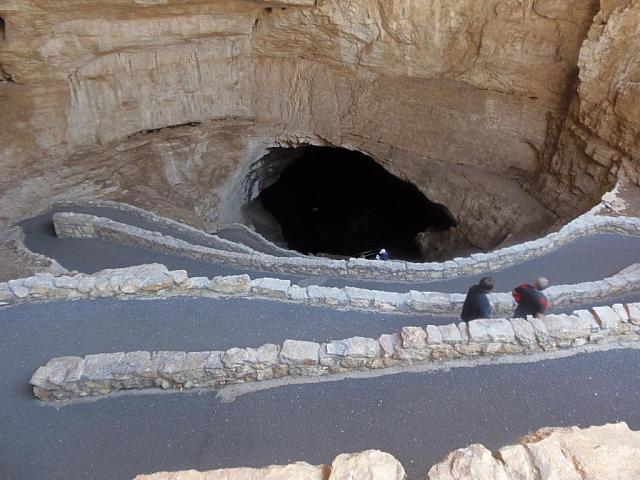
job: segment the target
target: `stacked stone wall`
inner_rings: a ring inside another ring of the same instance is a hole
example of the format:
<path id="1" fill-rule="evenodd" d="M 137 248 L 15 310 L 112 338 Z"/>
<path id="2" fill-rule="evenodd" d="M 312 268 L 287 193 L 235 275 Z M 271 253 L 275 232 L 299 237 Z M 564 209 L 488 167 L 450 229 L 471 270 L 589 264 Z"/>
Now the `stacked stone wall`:
<path id="1" fill-rule="evenodd" d="M 598 233 L 608 233 L 640 235 L 640 218 L 628 217 L 606 217 L 587 214 L 569 223 L 559 231 L 536 240 L 501 249 L 488 253 L 478 253 L 464 258 L 460 257 L 444 262 L 419 263 L 400 261 L 381 261 L 360 259 L 336 260 L 314 257 L 281 258 L 257 252 L 250 254 L 229 252 L 193 244 L 168 236 L 104 218 L 90 215 L 63 212 L 53 215 L 57 236 L 72 238 L 98 238 L 135 246 L 139 246 L 167 254 L 177 255 L 204 261 L 268 272 L 318 275 L 386 281 L 433 281 L 497 271 L 549 253 L 574 240 Z"/>
<path id="2" fill-rule="evenodd" d="M 354 337 L 322 343 L 287 339 L 282 345 L 266 344 L 256 348 L 231 348 L 224 351 L 183 352 L 179 351 L 144 351 L 104 353 L 79 357 L 57 357 L 36 370 L 30 381 L 35 396 L 45 401 L 66 401 L 78 398 L 103 396 L 119 390 L 218 388 L 231 384 L 269 380 L 287 377 L 318 377 L 354 371 L 376 370 L 421 364 L 438 366 L 444 362 L 457 362 L 480 358 L 495 358 L 507 355 L 527 355 L 564 350 L 575 351 L 586 345 L 608 344 L 621 347 L 637 345 L 640 340 L 640 303 L 629 303 L 575 311 L 571 314 L 547 315 L 541 317 L 484 319 L 445 325 L 409 326 L 398 332 L 382 335 L 378 338 Z"/>
<path id="3" fill-rule="evenodd" d="M 89 200 L 81 202 L 66 201 L 55 203 L 50 207 L 54 209 L 77 208 L 106 208 L 121 211 L 157 225 L 180 233 L 186 235 L 203 244 L 216 249 L 229 252 L 251 253 L 254 252 L 250 247 L 223 239 L 215 235 L 209 234 L 202 230 L 183 223 L 125 203 L 105 200 Z"/>
<path id="4" fill-rule="evenodd" d="M 364 289 L 347 286 L 343 288 L 315 286 L 301 287 L 288 280 L 269 278 L 252 279 L 247 275 L 235 275 L 210 278 L 204 277 L 189 277 L 185 270 L 170 271 L 162 264 L 148 264 L 124 268 L 104 270 L 91 275 L 82 274 L 55 276 L 51 274 L 40 274 L 30 277 L 0 283 L 0 302 L 5 305 L 45 301 L 87 299 L 103 297 L 128 298 L 138 298 L 164 296 L 216 297 L 227 296 L 277 300 L 307 305 L 390 313 L 459 315 L 466 295 L 457 293 L 423 292 L 414 290 L 404 293 Z M 625 294 L 640 292 L 640 264 L 635 264 L 613 276 L 599 281 L 549 287 L 545 292 L 554 307 L 558 308 L 584 304 Z M 489 294 L 496 315 L 510 315 L 515 307 L 511 294 L 506 292 Z"/>

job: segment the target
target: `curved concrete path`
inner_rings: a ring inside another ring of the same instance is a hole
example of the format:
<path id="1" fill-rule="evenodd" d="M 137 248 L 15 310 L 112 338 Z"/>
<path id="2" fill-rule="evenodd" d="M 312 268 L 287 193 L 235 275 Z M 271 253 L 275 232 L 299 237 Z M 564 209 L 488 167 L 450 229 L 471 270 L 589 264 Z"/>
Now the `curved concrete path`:
<path id="1" fill-rule="evenodd" d="M 438 291 L 450 293 L 465 293 L 470 285 L 477 282 L 483 275 L 463 277 L 442 281 L 413 283 L 362 281 L 349 279 L 260 272 L 217 265 L 185 258 L 153 252 L 145 249 L 90 239 L 59 239 L 55 236 L 51 219 L 51 213 L 21 222 L 25 234 L 25 245 L 31 250 L 55 259 L 67 269 L 90 273 L 107 268 L 123 267 L 153 262 L 164 263 L 169 269 L 186 269 L 191 276 L 205 276 L 228 275 L 247 273 L 253 278 L 261 276 L 291 279 L 293 283 L 304 286 L 312 284 L 341 287 L 347 285 L 364 288 L 391 291 L 407 291 L 411 289 L 426 291 Z M 545 275 L 555 284 L 568 284 L 597 280 L 611 276 L 633 263 L 640 261 L 640 238 L 626 235 L 599 234 L 574 241 L 547 255 L 490 274 L 497 282 L 496 291 L 509 291 L 515 286 L 525 282 L 532 282 L 537 276 Z M 77 212 L 106 216 L 115 220 L 178 237 L 188 241 L 193 240 L 170 229 L 160 228 L 133 215 L 109 209 L 72 209 Z M 81 256 L 77 252 L 87 252 Z"/>
<path id="2" fill-rule="evenodd" d="M 478 441 L 493 449 L 514 442 L 520 436 L 546 425 L 588 425 L 624 420 L 634 429 L 640 428 L 637 400 L 640 390 L 640 350 L 602 352 L 529 364 L 494 365 L 427 373 L 406 373 L 375 378 L 286 386 L 245 395 L 225 404 L 210 393 L 132 395 L 78 403 L 58 409 L 36 402 L 27 383 L 34 370 L 52 357 L 116 351 L 224 349 L 233 346 L 253 346 L 292 338 L 318 341 L 395 331 L 405 325 L 451 322 L 447 319 L 349 312 L 275 302 L 240 299 L 195 299 L 175 298 L 162 300 L 101 300 L 21 305 L 0 310 L 0 363 L 7 369 L 0 379 L 0 432 L 0 471 L 5 479 L 30 479 L 45 476 L 49 479 L 131 479 L 136 473 L 193 468 L 202 469 L 238 466 L 257 466 L 301 460 L 324 464 L 340 452 L 377 448 L 393 453 L 405 466 L 412 478 L 423 478 L 429 466 L 451 450 Z M 640 238 L 600 235 L 575 242 L 550 255 L 495 274 L 501 290 L 545 272 L 556 283 L 571 283 L 608 276 L 638 260 Z M 192 275 L 220 275 L 238 271 L 129 247 L 90 240 L 59 240 L 53 236 L 45 217 L 25 222 L 26 246 L 57 259 L 66 267 L 86 271 L 158 261 L 173 269 L 186 267 Z M 471 278 L 425 284 L 425 290 L 465 291 Z M 407 284 L 358 283 L 375 288 L 408 290 Z M 290 279 L 318 283 L 318 277 Z M 619 301 L 637 301 L 627 296 Z M 325 285 L 339 280 L 325 279 Z"/>
<path id="3" fill-rule="evenodd" d="M 632 350 L 603 352 L 529 364 L 483 366 L 428 373 L 407 373 L 384 377 L 282 387 L 244 395 L 229 403 L 223 403 L 211 393 L 132 395 L 78 403 L 58 409 L 40 404 L 33 398 L 26 381 L 37 366 L 54 356 L 121 350 L 227 348 L 239 339 L 219 334 L 214 323 L 198 322 L 189 301 L 173 299 L 142 307 L 150 316 L 143 319 L 126 310 L 145 301 L 120 302 L 112 300 L 22 306 L 0 311 L 0 363 L 9 367 L 0 380 L 0 402 L 4 414 L 0 416 L 0 471 L 6 480 L 45 478 L 52 480 L 90 479 L 105 480 L 131 479 L 137 473 L 191 468 L 204 469 L 237 466 L 257 466 L 303 460 L 313 463 L 327 462 L 339 452 L 378 448 L 392 453 L 404 464 L 412 478 L 422 478 L 429 466 L 451 450 L 478 441 L 492 448 L 513 442 L 520 436 L 546 425 L 588 425 L 624 420 L 633 428 L 640 428 L 637 399 L 640 394 L 640 351 Z M 261 335 L 270 335 L 270 325 L 265 325 Z M 219 309 L 207 305 L 213 313 Z"/>

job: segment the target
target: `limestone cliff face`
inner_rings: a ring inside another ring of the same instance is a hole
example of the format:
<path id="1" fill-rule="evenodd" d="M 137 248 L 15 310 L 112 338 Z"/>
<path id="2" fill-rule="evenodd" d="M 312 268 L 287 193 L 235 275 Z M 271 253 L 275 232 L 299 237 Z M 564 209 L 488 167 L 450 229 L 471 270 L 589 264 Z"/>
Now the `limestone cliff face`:
<path id="1" fill-rule="evenodd" d="M 600 191 L 618 175 L 630 177 L 635 183 L 639 183 L 640 137 L 640 31 L 640 1 L 609 0 L 601 2 L 602 6 L 595 18 L 581 49 L 578 62 L 579 70 L 579 82 L 568 115 L 560 131 L 558 144 L 547 150 L 552 160 L 544 168 L 538 183 L 549 195 L 547 204 L 561 215 L 567 215 L 572 207 L 577 204 L 587 205 L 592 191 Z"/>
<path id="2" fill-rule="evenodd" d="M 638 84 L 639 1 L 579 0 L 348 0 L 236 1 L 44 0 L 34 1 L 0 0 L 0 15 L 5 21 L 4 41 L 0 40 L 0 100 L 3 122 L 0 134 L 1 193 L 0 214 L 3 223 L 46 206 L 54 198 L 105 196 L 123 199 L 205 225 L 237 219 L 248 194 L 247 174 L 270 146 L 307 144 L 334 145 L 363 151 L 394 173 L 415 183 L 434 201 L 445 204 L 462 225 L 459 234 L 476 247 L 490 248 L 507 236 L 543 228 L 590 205 L 623 167 L 637 179 L 639 113 Z M 516 218 L 525 208 L 531 221 L 526 226 Z"/>

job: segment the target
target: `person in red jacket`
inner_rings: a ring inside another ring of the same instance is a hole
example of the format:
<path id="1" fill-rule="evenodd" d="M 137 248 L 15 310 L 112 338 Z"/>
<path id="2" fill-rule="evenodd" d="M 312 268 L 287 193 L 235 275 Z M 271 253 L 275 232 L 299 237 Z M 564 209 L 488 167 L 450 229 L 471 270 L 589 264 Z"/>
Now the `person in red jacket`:
<path id="1" fill-rule="evenodd" d="M 540 277 L 535 281 L 533 286 L 528 284 L 523 284 L 515 288 L 512 292 L 512 294 L 517 304 L 513 317 L 526 319 L 528 315 L 538 316 L 545 313 L 549 308 L 550 304 L 548 298 L 541 292 L 549 286 L 548 278 Z"/>

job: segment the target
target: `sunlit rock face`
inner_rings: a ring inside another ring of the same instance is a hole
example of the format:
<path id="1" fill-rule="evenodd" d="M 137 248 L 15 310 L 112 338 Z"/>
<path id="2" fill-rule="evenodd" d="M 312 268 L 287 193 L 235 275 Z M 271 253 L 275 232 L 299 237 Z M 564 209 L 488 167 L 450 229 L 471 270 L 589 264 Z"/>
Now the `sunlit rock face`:
<path id="1" fill-rule="evenodd" d="M 0 218 L 3 224 L 43 208 L 55 199 L 98 197 L 122 199 L 201 226 L 243 220 L 242 206 L 250 201 L 246 178 L 272 147 L 333 146 L 363 152 L 393 174 L 416 185 L 431 201 L 446 206 L 458 225 L 445 240 L 421 236 L 424 244 L 464 245 L 487 250 L 507 239 L 536 233 L 589 207 L 622 170 L 637 181 L 639 117 L 637 98 L 640 5 L 637 0 L 440 1 L 380 0 L 215 1 L 64 0 L 29 2 L 0 0 L 4 31 L 0 37 L 0 100 L 3 122 L 0 132 Z"/>

